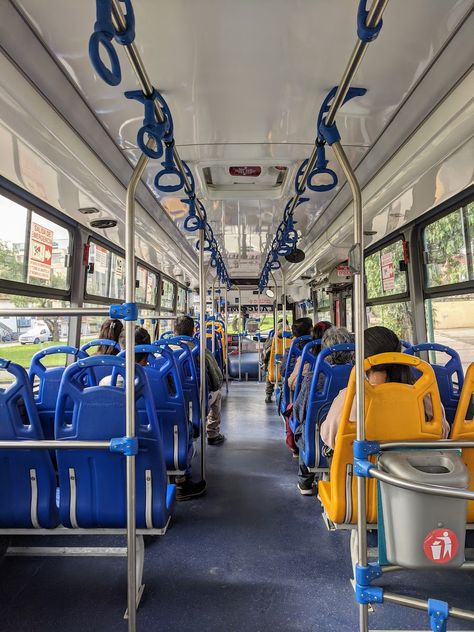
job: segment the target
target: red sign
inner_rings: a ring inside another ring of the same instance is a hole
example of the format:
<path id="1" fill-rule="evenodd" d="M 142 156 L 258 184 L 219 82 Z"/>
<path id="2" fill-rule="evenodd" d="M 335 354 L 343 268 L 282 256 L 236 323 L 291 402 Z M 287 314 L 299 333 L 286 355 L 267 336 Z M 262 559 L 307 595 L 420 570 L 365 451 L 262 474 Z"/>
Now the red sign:
<path id="1" fill-rule="evenodd" d="M 424 552 L 427 558 L 431 561 L 438 564 L 443 564 L 451 561 L 458 551 L 458 539 L 456 534 L 452 530 L 445 528 L 441 528 L 430 531 L 425 538 L 423 546 Z"/>
<path id="2" fill-rule="evenodd" d="M 395 273 L 392 253 L 386 253 L 381 255 L 381 264 L 382 282 L 383 290 L 386 291 L 394 289 Z"/>
<path id="3" fill-rule="evenodd" d="M 231 176 L 257 177 L 261 174 L 261 166 L 229 166 L 229 172 Z"/>
<path id="4" fill-rule="evenodd" d="M 348 277 L 352 275 L 352 271 L 349 265 L 338 265 L 336 268 L 337 276 L 340 277 Z"/>
<path id="5" fill-rule="evenodd" d="M 53 231 L 42 226 L 32 221 L 31 225 L 30 248 L 29 252 L 28 273 L 29 277 L 50 281 L 53 244 Z"/>

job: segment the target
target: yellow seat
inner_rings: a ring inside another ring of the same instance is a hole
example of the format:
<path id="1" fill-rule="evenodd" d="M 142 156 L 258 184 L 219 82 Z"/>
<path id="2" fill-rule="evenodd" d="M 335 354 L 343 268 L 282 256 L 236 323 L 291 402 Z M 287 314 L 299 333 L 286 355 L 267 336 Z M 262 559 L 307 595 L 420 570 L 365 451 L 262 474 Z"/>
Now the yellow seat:
<path id="1" fill-rule="evenodd" d="M 365 359 L 364 368 L 366 372 L 373 366 L 384 364 L 403 364 L 417 369 L 423 374 L 413 385 L 397 383 L 387 383 L 374 386 L 365 381 L 365 427 L 366 439 L 375 441 L 436 440 L 442 438 L 442 409 L 436 380 L 432 367 L 418 358 L 399 353 L 384 353 Z M 356 422 L 349 419 L 356 389 L 355 378 L 355 368 L 350 377 L 331 465 L 329 481 L 320 481 L 318 485 L 319 497 L 330 520 L 335 523 L 353 524 L 357 522 L 357 507 L 356 478 L 353 474 L 353 443 L 356 437 Z M 377 503 L 376 480 L 367 478 L 367 521 L 374 524 L 377 519 Z M 429 422 L 426 418 L 424 400 L 431 396 L 433 412 L 433 417 Z"/>
<path id="2" fill-rule="evenodd" d="M 459 441 L 474 441 L 474 419 L 472 407 L 470 406 L 474 392 L 474 363 L 471 363 L 467 370 L 456 413 L 452 427 L 450 438 Z M 474 449 L 470 448 L 462 449 L 462 457 L 471 474 L 470 489 L 474 491 Z M 467 522 L 474 523 L 474 501 L 468 501 L 468 507 Z"/>
<path id="3" fill-rule="evenodd" d="M 268 366 L 268 380 L 274 384 L 278 382 L 279 377 L 278 372 L 275 371 L 275 356 L 280 356 L 282 357 L 284 353 L 291 345 L 293 338 L 282 338 L 280 334 L 273 336 L 270 356 Z"/>

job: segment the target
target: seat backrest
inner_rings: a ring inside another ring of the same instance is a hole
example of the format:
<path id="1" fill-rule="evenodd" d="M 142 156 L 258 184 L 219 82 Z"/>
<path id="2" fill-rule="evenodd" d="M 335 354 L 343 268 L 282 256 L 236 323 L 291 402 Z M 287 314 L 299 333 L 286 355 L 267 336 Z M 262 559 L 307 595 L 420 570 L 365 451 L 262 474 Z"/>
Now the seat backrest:
<path id="1" fill-rule="evenodd" d="M 459 441 L 474 441 L 474 363 L 470 363 L 465 375 L 464 384 L 461 392 L 458 406 L 451 431 L 450 438 Z M 474 448 L 463 448 L 462 453 L 462 457 L 471 474 L 470 485 L 470 489 L 474 491 Z M 468 501 L 468 516 L 467 521 L 474 524 L 474 501 Z"/>
<path id="2" fill-rule="evenodd" d="M 56 503 L 56 478 L 49 451 L 40 449 L 0 449 L 0 528 L 52 528 L 58 525 L 59 519 Z M 0 369 L 14 377 L 15 381 L 4 388 L 0 388 L 0 439 L 9 441 L 42 440 L 44 437 L 33 396 L 32 388 L 25 369 L 19 365 L 0 358 Z"/>
<path id="3" fill-rule="evenodd" d="M 121 348 L 119 343 L 109 339 L 95 339 L 90 341 L 89 341 L 81 346 L 81 351 L 85 352 L 89 357 L 89 349 L 100 347 L 108 347 L 116 352 L 109 355 L 116 355 L 121 352 Z M 94 369 L 96 383 L 99 383 L 105 376 L 110 375 L 110 367 L 106 366 L 99 366 Z"/>
<path id="4" fill-rule="evenodd" d="M 306 411 L 304 427 L 304 449 L 301 455 L 307 467 L 327 469 L 328 465 L 326 457 L 322 456 L 320 434 L 320 425 L 324 420 L 334 399 L 341 390 L 347 387 L 350 375 L 353 367 L 353 363 L 341 364 L 333 364 L 329 362 L 331 355 L 342 352 L 355 352 L 355 346 L 352 342 L 334 345 L 324 349 L 318 354 L 312 376 Z"/>
<path id="5" fill-rule="evenodd" d="M 292 339 L 287 356 L 282 388 L 282 396 L 280 404 L 280 412 L 283 413 L 288 405 L 292 401 L 291 392 L 288 383 L 288 379 L 293 370 L 298 357 L 302 355 L 305 344 L 312 341 L 312 338 L 309 334 Z"/>
<path id="6" fill-rule="evenodd" d="M 47 356 L 62 354 L 71 355 L 77 358 L 87 358 L 86 352 L 71 346 L 58 345 L 45 348 L 36 353 L 31 360 L 29 371 L 29 378 L 35 393 L 35 400 L 45 438 L 50 439 L 54 439 L 54 422 L 56 406 L 59 388 L 62 376 L 65 369 L 65 366 L 49 367 L 45 367 L 42 360 Z M 64 412 L 70 416 L 71 408 L 69 408 Z M 94 379 L 90 372 L 87 374 L 88 379 Z"/>
<path id="7" fill-rule="evenodd" d="M 384 353 L 366 359 L 364 364 L 365 372 L 375 365 L 401 364 L 420 371 L 421 377 L 413 384 L 387 383 L 374 386 L 365 381 L 365 434 L 367 440 L 382 441 L 408 441 L 437 440 L 442 438 L 442 411 L 436 379 L 432 368 L 429 364 L 414 356 L 400 353 Z M 353 474 L 353 443 L 356 437 L 356 423 L 350 419 L 356 389 L 355 370 L 353 369 L 350 377 L 336 440 L 335 448 L 330 470 L 331 507 L 327 508 L 330 519 L 337 523 L 355 523 L 357 519 L 357 505 L 356 478 Z M 376 523 L 377 514 L 376 481 L 369 478 L 367 500 L 367 519 L 369 523 Z M 425 409 L 425 401 L 431 398 L 432 418 L 428 421 Z"/>
<path id="8" fill-rule="evenodd" d="M 293 394 L 293 400 L 296 400 L 299 394 L 305 374 L 305 366 L 308 366 L 308 370 L 314 370 L 317 357 L 315 349 L 321 346 L 321 339 L 315 339 L 307 343 L 304 347 L 301 356 L 301 361 L 299 366 Z"/>
<path id="9" fill-rule="evenodd" d="M 179 372 L 180 378 L 188 413 L 188 418 L 192 420 L 194 435 L 195 438 L 199 437 L 201 425 L 200 420 L 199 385 L 192 352 L 188 344 L 183 340 L 172 338 L 175 342 L 159 340 L 152 344 L 159 347 L 168 346 L 173 350 Z"/>
<path id="10" fill-rule="evenodd" d="M 147 365 L 144 369 L 153 395 L 155 411 L 160 428 L 167 471 L 185 471 L 189 465 L 190 457 L 190 448 L 192 444 L 192 427 L 188 418 L 187 409 L 175 355 L 172 349 L 166 345 L 145 344 L 135 346 L 135 353 L 148 353 Z M 137 405 L 137 413 L 140 420 L 146 419 L 147 413 L 143 398 Z M 125 350 L 118 357 L 125 357 Z"/>
<path id="11" fill-rule="evenodd" d="M 436 343 L 421 343 L 406 349 L 405 353 L 413 355 L 423 352 L 441 352 L 449 355 L 449 359 L 444 365 L 431 360 L 435 353 L 430 353 L 430 363 L 434 371 L 436 378 L 442 403 L 445 409 L 446 417 L 447 421 L 451 424 L 454 419 L 459 400 L 460 393 L 464 382 L 464 377 L 463 370 L 459 354 L 453 349 L 447 346 Z"/>
<path id="12" fill-rule="evenodd" d="M 126 435 L 125 360 L 119 357 L 102 355 L 79 360 L 64 371 L 60 386 L 55 424 L 55 432 L 57 440 L 109 440 Z M 106 450 L 58 450 L 57 455 L 60 483 L 60 514 L 62 523 L 69 527 L 94 528 L 122 528 L 126 526 L 126 459 L 123 455 Z M 136 476 L 136 519 L 138 528 L 162 528 L 168 520 L 167 497 L 167 478 L 160 432 L 156 416 L 153 396 L 144 368 L 136 364 L 135 396 L 137 409 L 143 407 L 147 414 L 136 417 L 136 435 L 139 441 L 139 451 L 135 458 Z M 80 373 L 99 366 L 107 366 L 122 376 L 122 386 L 85 386 Z M 70 399 L 73 403 L 71 423 L 64 422 L 64 409 Z"/>
<path id="13" fill-rule="evenodd" d="M 268 366 L 268 380 L 274 384 L 278 382 L 278 374 L 279 372 L 275 367 L 276 362 L 280 362 L 285 351 L 290 348 L 291 344 L 292 338 L 283 337 L 281 333 L 273 335 L 270 356 Z"/>

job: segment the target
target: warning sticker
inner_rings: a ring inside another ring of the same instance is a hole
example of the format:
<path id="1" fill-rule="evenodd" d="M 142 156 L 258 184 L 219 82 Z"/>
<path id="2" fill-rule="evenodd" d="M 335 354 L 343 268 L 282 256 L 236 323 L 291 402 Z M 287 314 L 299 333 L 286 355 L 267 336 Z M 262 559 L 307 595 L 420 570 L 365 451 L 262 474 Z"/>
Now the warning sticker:
<path id="1" fill-rule="evenodd" d="M 32 221 L 31 230 L 28 266 L 28 274 L 29 278 L 34 278 L 49 281 L 51 273 L 52 254 L 53 246 L 53 231 L 42 226 Z"/>
<path id="2" fill-rule="evenodd" d="M 392 253 L 386 253 L 381 255 L 380 263 L 381 263 L 382 282 L 383 290 L 386 291 L 394 289 L 395 279 L 395 273 Z"/>
<path id="3" fill-rule="evenodd" d="M 441 528 L 430 531 L 425 538 L 423 546 L 424 552 L 427 558 L 431 561 L 438 564 L 443 564 L 452 560 L 457 553 L 459 544 L 456 533 L 449 529 L 445 528 Z"/>

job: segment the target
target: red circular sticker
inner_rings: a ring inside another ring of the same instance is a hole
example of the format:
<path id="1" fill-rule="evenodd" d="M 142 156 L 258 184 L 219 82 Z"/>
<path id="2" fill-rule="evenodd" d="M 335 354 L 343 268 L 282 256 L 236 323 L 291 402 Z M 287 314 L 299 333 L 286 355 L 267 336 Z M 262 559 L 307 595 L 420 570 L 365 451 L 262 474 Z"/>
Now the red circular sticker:
<path id="1" fill-rule="evenodd" d="M 427 558 L 431 561 L 438 564 L 443 564 L 451 561 L 458 551 L 458 539 L 456 534 L 452 530 L 445 528 L 441 528 L 430 531 L 425 538 L 423 546 L 424 552 Z"/>

